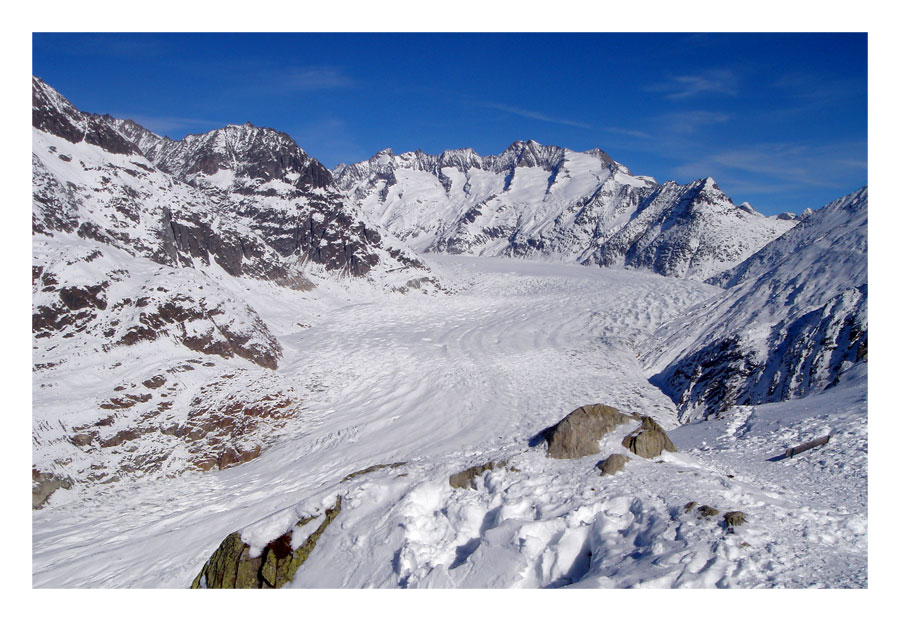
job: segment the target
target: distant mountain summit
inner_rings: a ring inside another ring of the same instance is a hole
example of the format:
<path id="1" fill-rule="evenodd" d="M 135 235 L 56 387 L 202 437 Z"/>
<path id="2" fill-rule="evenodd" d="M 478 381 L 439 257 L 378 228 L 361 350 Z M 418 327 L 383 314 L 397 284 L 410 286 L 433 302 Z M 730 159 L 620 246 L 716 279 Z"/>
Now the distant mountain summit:
<path id="1" fill-rule="evenodd" d="M 272 129 L 257 127 L 248 122 L 242 125 L 231 125 L 199 135 L 189 135 L 178 141 L 158 136 L 131 121 L 104 116 L 102 119 L 138 145 L 143 155 L 164 171 L 197 186 L 210 185 L 236 190 L 246 186 L 226 184 L 243 178 L 263 182 L 280 181 L 299 190 L 324 189 L 332 183 L 331 172 L 299 147 L 289 135 Z"/>
<path id="2" fill-rule="evenodd" d="M 671 181 L 660 186 L 653 178 L 635 175 L 600 149 L 580 152 L 530 141 L 516 141 L 497 156 L 480 156 L 471 149 L 454 150 L 433 156 L 420 151 L 397 154 L 387 148 L 366 161 L 334 168 L 335 184 L 357 203 L 364 213 L 419 251 L 494 256 L 540 257 L 567 262 L 648 269 L 667 276 L 706 279 L 736 264 L 793 226 L 792 218 L 764 217 L 746 204 L 736 207 L 709 177 L 683 186 Z"/>

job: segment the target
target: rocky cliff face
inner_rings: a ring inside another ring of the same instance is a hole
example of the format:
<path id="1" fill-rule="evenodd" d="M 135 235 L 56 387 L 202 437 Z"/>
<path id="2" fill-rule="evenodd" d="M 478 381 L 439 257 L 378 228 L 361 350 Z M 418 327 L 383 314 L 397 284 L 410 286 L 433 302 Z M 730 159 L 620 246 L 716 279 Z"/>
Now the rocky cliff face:
<path id="1" fill-rule="evenodd" d="M 683 420 L 713 416 L 735 405 L 751 405 L 795 398 L 835 385 L 849 368 L 867 361 L 867 188 L 862 189 L 798 219 L 797 226 L 734 268 L 711 279 L 727 290 L 659 332 L 660 345 L 645 357 L 645 365 L 653 375 L 652 380 L 677 403 Z"/>
<path id="2" fill-rule="evenodd" d="M 471 149 L 448 151 L 436 156 L 418 152 L 395 155 L 391 150 L 382 151 L 367 161 L 334 169 L 336 183 L 374 220 L 417 249 L 430 252 L 548 258 L 570 262 L 645 269 L 669 276 L 705 279 L 735 265 L 794 225 L 791 218 L 766 218 L 747 205 L 735 206 L 710 178 L 682 186 L 671 181 L 661 186 L 652 178 L 632 175 L 628 169 L 598 149 L 582 153 L 530 141 L 514 143 L 500 155 L 481 157 Z"/>

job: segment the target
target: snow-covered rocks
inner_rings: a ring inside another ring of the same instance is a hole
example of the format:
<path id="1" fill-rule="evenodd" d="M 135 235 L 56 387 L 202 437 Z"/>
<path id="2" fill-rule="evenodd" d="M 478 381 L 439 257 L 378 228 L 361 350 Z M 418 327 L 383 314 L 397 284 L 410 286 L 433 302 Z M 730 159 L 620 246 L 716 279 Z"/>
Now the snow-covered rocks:
<path id="1" fill-rule="evenodd" d="M 321 519 L 311 516 L 302 518 L 288 531 L 270 541 L 260 550 L 255 550 L 241 538 L 241 532 L 235 532 L 226 537 L 207 562 L 192 583 L 191 588 L 222 588 L 255 589 L 280 588 L 291 582 L 296 572 L 314 550 L 317 542 L 325 530 L 340 512 L 342 498 L 338 496 L 333 507 L 326 509 Z M 304 529 L 311 532 L 306 536 L 298 536 Z"/>
<path id="2" fill-rule="evenodd" d="M 584 263 L 605 266 L 623 266 L 651 270 L 662 275 L 703 280 L 735 265 L 789 229 L 794 222 L 764 216 L 749 207 L 736 207 L 710 177 L 683 186 L 671 181 L 659 186 L 643 200 L 629 221 L 611 235 L 594 251 L 584 259 Z"/>
<path id="3" fill-rule="evenodd" d="M 65 351 L 80 355 L 92 350 L 99 353 L 165 338 L 181 344 L 189 350 L 229 358 L 237 355 L 263 367 L 275 369 L 281 354 L 281 346 L 251 306 L 232 297 L 215 280 L 197 271 L 171 268 L 135 258 L 115 249 L 58 234 L 56 238 L 34 242 L 33 279 L 33 333 L 38 351 L 45 351 L 59 363 Z"/>

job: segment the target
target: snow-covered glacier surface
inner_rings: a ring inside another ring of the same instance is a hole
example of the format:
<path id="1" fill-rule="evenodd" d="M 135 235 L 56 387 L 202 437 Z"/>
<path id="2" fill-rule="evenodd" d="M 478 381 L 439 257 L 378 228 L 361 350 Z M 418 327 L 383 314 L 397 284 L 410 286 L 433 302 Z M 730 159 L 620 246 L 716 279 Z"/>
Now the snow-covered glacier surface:
<path id="1" fill-rule="evenodd" d="M 834 387 L 791 402 L 737 407 L 721 418 L 676 428 L 676 405 L 648 380 L 638 356 L 661 326 L 722 291 L 715 286 L 642 272 L 492 258 L 433 256 L 429 262 L 447 291 L 439 295 L 330 296 L 309 307 L 300 322 L 288 320 L 289 311 L 262 297 L 253 307 L 275 329 L 282 355 L 269 380 L 301 391 L 299 427 L 249 462 L 224 470 L 189 471 L 169 479 L 127 480 L 56 492 L 33 518 L 32 584 L 37 587 L 187 587 L 225 536 L 237 529 L 246 543 L 258 547 L 278 536 L 301 515 L 319 514 L 340 496 L 344 505 L 290 585 L 297 587 L 631 587 L 867 586 L 867 431 L 866 362 L 857 365 Z M 623 429 L 606 438 L 597 455 L 573 460 L 551 460 L 532 436 L 576 408 L 594 402 L 655 417 L 667 430 L 680 451 L 649 460 L 635 456 L 617 476 L 599 476 L 597 461 L 620 449 Z M 489 461 L 507 463 L 477 478 L 473 489 L 450 487 L 449 475 Z M 789 460 L 769 461 L 787 447 L 829 433 L 830 443 Z M 723 514 L 741 510 L 747 522 L 730 529 L 721 523 Z M 347 475 L 378 464 L 401 464 L 346 479 Z M 720 512 L 707 518 L 697 512 L 702 505 Z M 44 407 L 36 390 L 34 411 Z"/>

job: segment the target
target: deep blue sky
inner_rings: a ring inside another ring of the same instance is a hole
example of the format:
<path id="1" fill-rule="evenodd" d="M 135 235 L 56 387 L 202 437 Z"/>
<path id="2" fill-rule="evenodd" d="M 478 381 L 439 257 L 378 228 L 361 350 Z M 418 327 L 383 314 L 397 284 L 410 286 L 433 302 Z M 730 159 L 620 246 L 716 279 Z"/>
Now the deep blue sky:
<path id="1" fill-rule="evenodd" d="M 748 201 L 765 214 L 816 208 L 867 183 L 867 36 L 862 34 L 203 34 L 34 34 L 32 70 L 83 110 L 131 118 L 155 132 L 175 138 L 245 121 L 286 131 L 309 153 L 328 166 L 365 159 L 386 146 L 398 152 L 417 149 L 436 154 L 448 148 L 472 147 L 483 155 L 499 153 L 518 138 L 583 150 L 600 147 L 636 173 L 683 182 L 711 175 L 737 203 Z"/>

